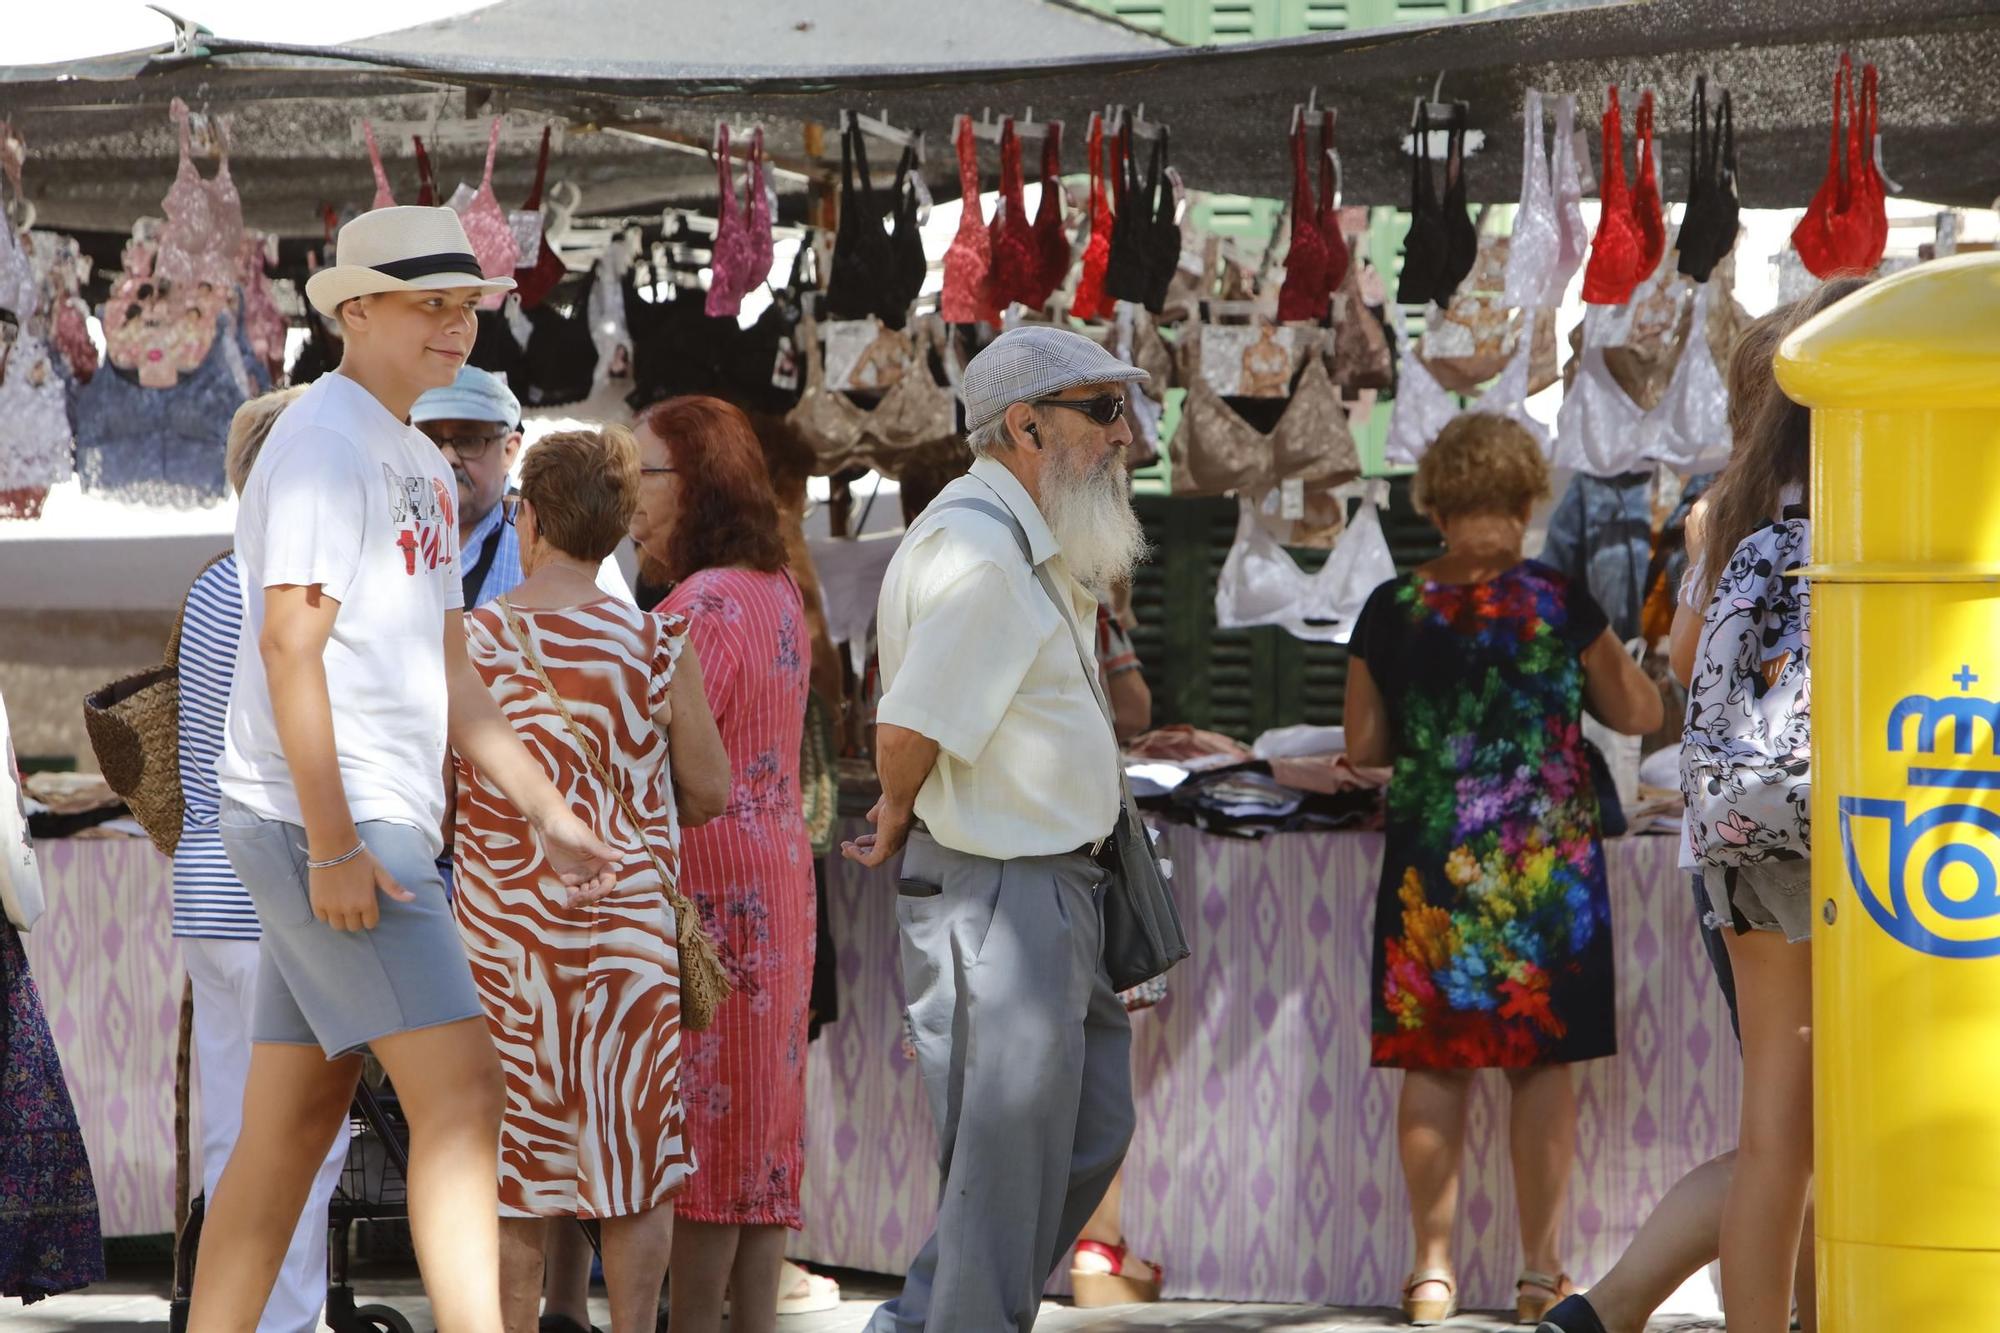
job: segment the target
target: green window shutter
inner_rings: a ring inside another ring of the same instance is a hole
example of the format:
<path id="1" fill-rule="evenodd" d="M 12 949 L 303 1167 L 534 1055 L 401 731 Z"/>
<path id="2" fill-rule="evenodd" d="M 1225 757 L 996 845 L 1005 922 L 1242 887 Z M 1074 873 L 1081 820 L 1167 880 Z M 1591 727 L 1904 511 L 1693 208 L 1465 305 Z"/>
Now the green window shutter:
<path id="1" fill-rule="evenodd" d="M 1355 25 L 1352 13 L 1355 6 L 1350 0 L 1280 0 L 1278 36 L 1286 37 L 1345 30 Z"/>

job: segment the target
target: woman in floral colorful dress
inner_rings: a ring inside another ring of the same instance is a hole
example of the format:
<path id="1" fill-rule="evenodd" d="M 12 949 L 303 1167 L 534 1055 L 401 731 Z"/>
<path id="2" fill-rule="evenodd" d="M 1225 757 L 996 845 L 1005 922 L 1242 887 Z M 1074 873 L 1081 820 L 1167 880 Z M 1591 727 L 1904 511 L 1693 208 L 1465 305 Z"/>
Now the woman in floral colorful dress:
<path id="1" fill-rule="evenodd" d="M 1597 802 L 1579 719 L 1584 708 L 1619 732 L 1641 734 L 1659 726 L 1659 693 L 1627 655 L 1589 592 L 1520 553 L 1532 507 L 1548 490 L 1548 468 L 1532 436 L 1508 418 L 1472 413 L 1453 420 L 1423 457 L 1414 486 L 1416 504 L 1444 534 L 1444 556 L 1375 590 L 1354 633 L 1345 716 L 1350 758 L 1358 765 L 1395 765 L 1388 797 L 1388 843 L 1375 924 L 1372 1062 L 1406 1070 L 1399 1106 L 1399 1142 L 1413 1210 L 1415 1261 L 1404 1294 L 1407 1314 L 1425 1323 L 1450 1317 L 1457 1303 L 1449 1252 L 1472 1071 L 1495 1067 L 1507 1071 L 1512 1107 L 1511 1143 L 1525 1262 L 1518 1289 L 1519 1315 L 1532 1323 L 1569 1288 L 1555 1247 L 1574 1146 L 1575 1107 L 1568 1064 L 1616 1053 L 1611 932 Z"/>

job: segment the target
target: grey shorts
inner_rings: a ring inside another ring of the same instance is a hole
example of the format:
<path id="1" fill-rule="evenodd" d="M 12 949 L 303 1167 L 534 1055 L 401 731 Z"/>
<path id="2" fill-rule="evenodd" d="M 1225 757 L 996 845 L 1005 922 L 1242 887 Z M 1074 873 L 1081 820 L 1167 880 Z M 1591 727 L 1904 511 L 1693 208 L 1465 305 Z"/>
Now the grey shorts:
<path id="1" fill-rule="evenodd" d="M 330 1058 L 353 1052 L 383 1037 L 483 1016 L 483 1012 L 428 838 L 411 826 L 383 821 L 363 822 L 357 830 L 371 853 L 415 899 L 407 904 L 381 895 L 378 926 L 366 931 L 341 932 L 315 918 L 310 902 L 304 829 L 296 825 L 267 819 L 225 797 L 219 813 L 220 834 L 232 866 L 253 900 L 263 933 L 251 1037 L 256 1042 L 320 1046 Z"/>
<path id="2" fill-rule="evenodd" d="M 1727 909 L 1738 935 L 1754 930 L 1783 933 L 1788 942 L 1798 943 L 1810 940 L 1812 909 L 1811 861 L 1804 859 L 1761 862 L 1707 875 L 1711 889 L 1719 877 L 1725 886 Z"/>

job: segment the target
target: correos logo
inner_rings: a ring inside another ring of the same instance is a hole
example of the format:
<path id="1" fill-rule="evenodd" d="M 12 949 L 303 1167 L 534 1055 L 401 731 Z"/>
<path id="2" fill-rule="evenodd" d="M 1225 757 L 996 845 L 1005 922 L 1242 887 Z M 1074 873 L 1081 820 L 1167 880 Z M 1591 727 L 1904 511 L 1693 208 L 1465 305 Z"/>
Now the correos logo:
<path id="1" fill-rule="evenodd" d="M 2000 956 L 2000 813 L 1967 802 L 1964 793 L 2000 790 L 2000 732 L 2000 701 L 1975 697 L 1969 691 L 1979 678 L 1966 667 L 1952 677 L 1960 694 L 1939 698 L 1914 694 L 1897 702 L 1887 720 L 1887 751 L 1914 755 L 1906 779 L 1910 789 L 1939 793 L 1934 802 L 1842 796 L 1838 802 L 1841 845 L 1850 884 L 1871 918 L 1887 933 L 1910 948 L 1939 957 L 1980 958 Z M 1938 750 L 1944 732 L 1949 736 L 1949 754 Z"/>

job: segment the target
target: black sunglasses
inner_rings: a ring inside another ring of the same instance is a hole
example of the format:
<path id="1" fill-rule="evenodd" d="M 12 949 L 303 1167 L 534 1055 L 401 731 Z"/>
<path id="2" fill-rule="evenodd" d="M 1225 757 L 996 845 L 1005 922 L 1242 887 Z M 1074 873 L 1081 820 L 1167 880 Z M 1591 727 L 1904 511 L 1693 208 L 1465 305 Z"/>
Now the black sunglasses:
<path id="1" fill-rule="evenodd" d="M 477 462 L 492 446 L 510 434 L 510 430 L 502 429 L 495 432 L 451 436 L 445 435 L 429 435 L 432 442 L 441 449 L 449 446 L 462 462 Z"/>
<path id="2" fill-rule="evenodd" d="M 1123 418 L 1125 411 L 1125 398 L 1119 395 L 1109 394 L 1079 400 L 1068 400 L 1057 398 L 1047 398 L 1031 400 L 1032 406 L 1054 406 L 1082 412 L 1098 425 L 1108 427 Z"/>

